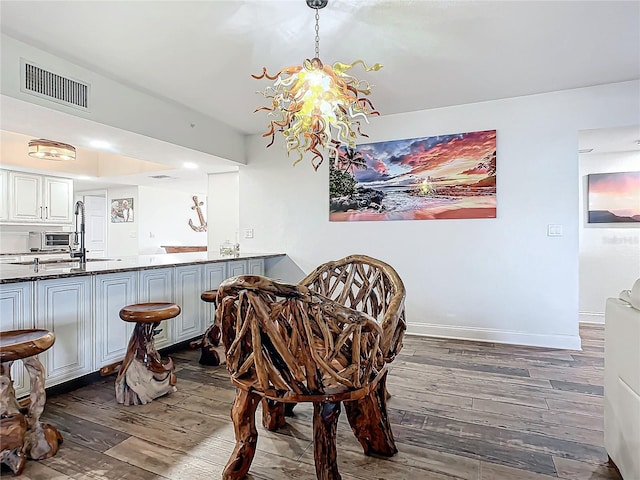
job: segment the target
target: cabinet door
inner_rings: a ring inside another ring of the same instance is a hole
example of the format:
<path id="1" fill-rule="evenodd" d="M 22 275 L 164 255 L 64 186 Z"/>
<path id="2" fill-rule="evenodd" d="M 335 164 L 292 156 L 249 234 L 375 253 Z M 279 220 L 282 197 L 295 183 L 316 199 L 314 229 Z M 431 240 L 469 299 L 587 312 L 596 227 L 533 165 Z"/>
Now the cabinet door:
<path id="1" fill-rule="evenodd" d="M 249 260 L 248 261 L 248 273 L 251 275 L 264 275 L 264 260 L 262 259 L 251 259 Z"/>
<path id="2" fill-rule="evenodd" d="M 127 350 L 128 342 L 135 324 L 121 320 L 118 313 L 124 306 L 137 303 L 137 272 L 123 272 L 114 274 L 96 275 L 95 280 L 95 307 L 94 316 L 95 346 L 94 365 L 93 370 L 97 370 L 104 366 L 123 360 Z"/>
<path id="3" fill-rule="evenodd" d="M 44 216 L 43 218 L 45 222 L 59 224 L 72 222 L 73 196 L 73 181 L 70 179 L 54 177 L 43 177 L 44 183 Z"/>
<path id="4" fill-rule="evenodd" d="M 53 347 L 39 355 L 45 369 L 47 378 L 46 385 L 51 386 L 92 372 L 92 359 L 93 343 L 91 310 L 90 306 L 91 298 L 91 277 L 87 276 L 74 277 L 39 281 L 36 288 L 36 303 L 37 307 L 36 326 L 53 332 L 56 338 Z"/>
<path id="5" fill-rule="evenodd" d="M 228 277 L 246 274 L 248 270 L 247 269 L 247 260 L 236 260 L 234 261 L 229 261 L 227 264 L 228 273 L 227 271 Z"/>
<path id="6" fill-rule="evenodd" d="M 38 175 L 34 175 L 17 172 L 9 172 L 10 207 L 9 220 L 16 221 L 37 222 L 41 222 L 43 217 L 42 192 L 42 177 Z"/>
<path id="7" fill-rule="evenodd" d="M 174 343 L 194 338 L 204 333 L 204 302 L 201 301 L 200 296 L 203 290 L 202 273 L 202 266 L 197 265 L 175 267 L 175 284 L 176 302 L 181 308 L 181 314 L 174 319 L 170 320 L 173 324 Z"/>
<path id="8" fill-rule="evenodd" d="M 0 170 L 0 221 L 5 221 L 9 219 L 9 210 L 8 203 L 9 199 L 8 192 L 8 176 L 9 172 L 4 170 Z"/>
<path id="9" fill-rule="evenodd" d="M 173 302 L 175 297 L 173 291 L 173 268 L 164 268 L 162 269 L 143 270 L 139 271 L 139 284 L 138 301 L 141 303 L 158 302 Z M 156 348 L 163 348 L 173 343 L 172 324 L 176 319 L 170 319 L 162 322 L 158 328 L 162 331 L 154 337 L 154 341 Z"/>
<path id="10" fill-rule="evenodd" d="M 27 329 L 33 328 L 32 305 L 32 283 L 26 283 L 4 284 L 0 285 L 0 331 Z M 29 386 L 28 377 L 21 361 L 18 360 L 13 363 L 11 371 L 15 392 L 17 397 L 26 396 L 29 392 Z"/>
<path id="11" fill-rule="evenodd" d="M 204 267 L 204 290 L 211 290 L 217 288 L 223 280 L 227 278 L 226 271 L 226 264 L 221 262 L 220 263 L 206 264 Z M 204 313 L 205 328 L 213 322 L 215 314 L 214 304 L 204 302 Z"/>

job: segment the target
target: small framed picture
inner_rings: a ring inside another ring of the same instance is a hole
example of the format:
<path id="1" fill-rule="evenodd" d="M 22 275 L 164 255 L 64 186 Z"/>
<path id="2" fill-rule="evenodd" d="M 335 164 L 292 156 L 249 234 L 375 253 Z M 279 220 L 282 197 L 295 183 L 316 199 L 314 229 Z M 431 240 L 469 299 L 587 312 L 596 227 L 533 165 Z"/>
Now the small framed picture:
<path id="1" fill-rule="evenodd" d="M 123 198 L 121 199 L 111 199 L 111 212 L 110 214 L 112 224 L 113 223 L 134 222 L 134 211 L 133 198 Z"/>

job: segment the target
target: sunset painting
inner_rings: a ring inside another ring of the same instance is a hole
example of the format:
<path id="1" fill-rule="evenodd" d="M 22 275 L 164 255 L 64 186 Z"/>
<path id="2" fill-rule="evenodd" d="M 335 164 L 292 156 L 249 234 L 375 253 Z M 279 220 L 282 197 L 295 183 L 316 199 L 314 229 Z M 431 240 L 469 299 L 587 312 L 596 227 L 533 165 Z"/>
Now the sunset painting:
<path id="1" fill-rule="evenodd" d="M 588 175 L 588 223 L 601 223 L 640 222 L 640 172 L 618 172 Z"/>
<path id="2" fill-rule="evenodd" d="M 496 218 L 496 130 L 489 130 L 357 145 L 355 149 L 343 146 L 338 149 L 338 154 L 330 157 L 330 221 L 365 221 L 487 218 Z"/>

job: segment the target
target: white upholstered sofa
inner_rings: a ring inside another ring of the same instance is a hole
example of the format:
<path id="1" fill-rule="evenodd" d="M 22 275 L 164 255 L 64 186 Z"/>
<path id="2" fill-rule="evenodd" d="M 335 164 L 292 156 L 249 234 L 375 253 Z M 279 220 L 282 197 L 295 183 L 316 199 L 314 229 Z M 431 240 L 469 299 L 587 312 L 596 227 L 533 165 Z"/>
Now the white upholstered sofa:
<path id="1" fill-rule="evenodd" d="M 623 291 L 618 298 L 610 298 L 606 300 L 605 329 L 605 447 L 608 454 L 619 470 L 625 480 L 640 480 L 640 279 L 638 279 L 630 290 Z"/>

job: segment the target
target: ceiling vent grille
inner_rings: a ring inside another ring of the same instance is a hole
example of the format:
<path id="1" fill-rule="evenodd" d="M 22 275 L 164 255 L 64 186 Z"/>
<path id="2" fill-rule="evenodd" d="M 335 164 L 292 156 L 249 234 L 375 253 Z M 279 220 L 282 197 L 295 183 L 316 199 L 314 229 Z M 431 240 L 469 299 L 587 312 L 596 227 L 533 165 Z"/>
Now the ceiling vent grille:
<path id="1" fill-rule="evenodd" d="M 52 73 L 22 59 L 22 69 L 23 79 L 22 86 L 24 91 L 28 93 L 67 105 L 82 109 L 88 110 L 89 85 Z"/>

